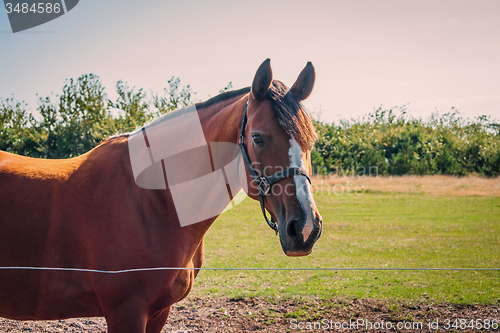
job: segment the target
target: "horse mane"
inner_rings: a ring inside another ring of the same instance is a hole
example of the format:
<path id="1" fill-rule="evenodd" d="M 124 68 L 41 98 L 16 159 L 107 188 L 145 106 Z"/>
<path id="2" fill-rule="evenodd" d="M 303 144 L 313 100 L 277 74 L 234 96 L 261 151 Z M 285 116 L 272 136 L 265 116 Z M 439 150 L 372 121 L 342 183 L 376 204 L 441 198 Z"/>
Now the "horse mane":
<path id="1" fill-rule="evenodd" d="M 300 101 L 290 89 L 280 81 L 274 79 L 272 84 L 266 95 L 270 100 L 279 122 L 280 126 L 284 129 L 287 134 L 295 139 L 302 149 L 311 150 L 317 138 L 315 129 L 309 114 Z M 194 104 L 198 110 L 204 109 L 214 105 L 244 94 L 250 93 L 251 88 L 248 87 L 222 93 L 203 102 Z M 132 133 L 123 133 L 114 135 L 105 140 L 128 137 Z M 162 118 L 163 117 L 153 120 L 153 123 Z"/>
<path id="2" fill-rule="evenodd" d="M 317 138 L 317 134 L 309 114 L 295 94 L 285 85 L 281 81 L 273 80 L 272 84 L 267 93 L 268 98 L 270 99 L 274 110 L 277 116 L 279 123 L 288 135 L 295 139 L 302 149 L 307 150 L 311 150 Z"/>
<path id="3" fill-rule="evenodd" d="M 195 104 L 195 105 L 198 110 L 210 107 L 211 106 L 235 97 L 241 95 L 246 94 L 250 92 L 250 87 L 246 87 L 238 90 L 228 91 L 220 94 L 211 98 L 206 101 Z"/>

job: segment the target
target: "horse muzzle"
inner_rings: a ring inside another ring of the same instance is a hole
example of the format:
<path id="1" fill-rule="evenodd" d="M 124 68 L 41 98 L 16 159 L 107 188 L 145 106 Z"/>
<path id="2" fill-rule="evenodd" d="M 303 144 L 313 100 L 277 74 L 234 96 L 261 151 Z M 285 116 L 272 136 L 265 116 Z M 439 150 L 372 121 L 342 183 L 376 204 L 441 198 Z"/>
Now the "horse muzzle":
<path id="1" fill-rule="evenodd" d="M 288 256 L 305 256 L 311 253 L 314 245 L 321 235 L 322 227 L 322 218 L 318 213 L 311 222 L 306 221 L 306 214 L 300 214 L 298 215 L 294 215 L 287 219 L 286 222 L 278 223 L 280 242 L 284 253 Z M 280 223 L 282 226 L 280 229 Z"/>

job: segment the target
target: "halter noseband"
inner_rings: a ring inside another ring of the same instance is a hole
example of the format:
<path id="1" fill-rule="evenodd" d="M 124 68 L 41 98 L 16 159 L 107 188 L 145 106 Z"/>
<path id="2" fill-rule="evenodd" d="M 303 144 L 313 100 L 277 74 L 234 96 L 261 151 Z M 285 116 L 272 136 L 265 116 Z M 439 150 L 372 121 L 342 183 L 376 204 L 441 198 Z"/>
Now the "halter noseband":
<path id="1" fill-rule="evenodd" d="M 305 176 L 310 184 L 311 182 L 310 177 L 304 169 L 297 167 L 291 167 L 285 170 L 277 172 L 270 177 L 260 176 L 258 171 L 254 169 L 251 162 L 244 142 L 245 134 L 245 129 L 247 121 L 247 116 L 248 100 L 247 100 L 244 111 L 241 128 L 240 136 L 239 149 L 242 155 L 246 167 L 250 175 L 257 186 L 259 193 L 259 199 L 263 215 L 268 225 L 278 234 L 278 227 L 276 222 L 271 215 L 271 222 L 268 218 L 265 211 L 265 198 L 269 193 L 274 184 L 284 179 L 298 175 Z"/>

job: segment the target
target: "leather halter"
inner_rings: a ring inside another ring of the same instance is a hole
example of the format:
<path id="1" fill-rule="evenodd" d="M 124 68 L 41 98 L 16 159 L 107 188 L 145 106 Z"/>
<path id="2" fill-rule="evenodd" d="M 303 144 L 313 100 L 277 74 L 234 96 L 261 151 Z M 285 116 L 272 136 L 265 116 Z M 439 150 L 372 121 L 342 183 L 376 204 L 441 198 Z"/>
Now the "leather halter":
<path id="1" fill-rule="evenodd" d="M 303 168 L 293 167 L 277 172 L 269 177 L 261 176 L 259 171 L 254 168 L 251 162 L 244 142 L 245 134 L 245 129 L 247 121 L 247 116 L 248 100 L 247 100 L 244 111 L 241 128 L 240 136 L 239 149 L 242 155 L 246 167 L 251 177 L 257 186 L 259 193 L 259 199 L 263 215 L 268 225 L 278 234 L 278 227 L 276 222 L 271 215 L 271 222 L 267 216 L 265 210 L 265 199 L 274 184 L 284 179 L 298 175 L 305 176 L 310 184 L 311 182 L 310 177 Z"/>

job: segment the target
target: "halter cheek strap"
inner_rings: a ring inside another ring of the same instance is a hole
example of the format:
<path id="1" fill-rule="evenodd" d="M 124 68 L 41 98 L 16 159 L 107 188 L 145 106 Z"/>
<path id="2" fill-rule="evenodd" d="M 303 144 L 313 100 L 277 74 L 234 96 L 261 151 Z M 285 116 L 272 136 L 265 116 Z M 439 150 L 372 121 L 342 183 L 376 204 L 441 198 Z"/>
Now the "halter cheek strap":
<path id="1" fill-rule="evenodd" d="M 310 184 L 311 182 L 309 175 L 303 168 L 295 167 L 291 167 L 285 170 L 277 172 L 269 177 L 261 176 L 259 171 L 253 167 L 244 142 L 245 136 L 245 129 L 247 121 L 247 116 L 248 100 L 247 100 L 244 111 L 241 128 L 240 135 L 239 149 L 242 155 L 246 167 L 252 179 L 257 186 L 259 193 L 259 199 L 263 215 L 268 225 L 278 234 L 278 228 L 276 222 L 271 215 L 271 220 L 268 219 L 265 209 L 265 199 L 274 184 L 284 179 L 298 175 L 305 176 Z"/>

